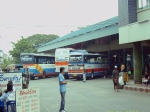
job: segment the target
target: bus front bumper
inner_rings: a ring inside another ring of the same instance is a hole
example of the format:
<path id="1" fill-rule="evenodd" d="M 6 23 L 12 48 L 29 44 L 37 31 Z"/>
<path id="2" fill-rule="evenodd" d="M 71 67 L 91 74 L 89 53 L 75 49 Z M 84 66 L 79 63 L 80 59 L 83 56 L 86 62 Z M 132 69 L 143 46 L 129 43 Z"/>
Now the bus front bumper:
<path id="1" fill-rule="evenodd" d="M 83 77 L 83 74 L 69 74 L 68 72 L 68 76 L 71 77 Z"/>

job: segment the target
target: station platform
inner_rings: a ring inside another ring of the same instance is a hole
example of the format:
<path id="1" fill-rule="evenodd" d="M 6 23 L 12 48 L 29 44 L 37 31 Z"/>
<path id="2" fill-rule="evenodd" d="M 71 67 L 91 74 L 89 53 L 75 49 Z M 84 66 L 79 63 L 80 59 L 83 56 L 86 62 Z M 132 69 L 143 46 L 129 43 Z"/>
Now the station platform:
<path id="1" fill-rule="evenodd" d="M 149 93 L 150 95 L 150 85 L 147 86 L 146 84 L 134 84 L 134 82 L 135 81 L 131 80 L 130 81 L 126 83 L 128 84 L 124 86 L 124 90 L 126 90 L 138 92 Z"/>

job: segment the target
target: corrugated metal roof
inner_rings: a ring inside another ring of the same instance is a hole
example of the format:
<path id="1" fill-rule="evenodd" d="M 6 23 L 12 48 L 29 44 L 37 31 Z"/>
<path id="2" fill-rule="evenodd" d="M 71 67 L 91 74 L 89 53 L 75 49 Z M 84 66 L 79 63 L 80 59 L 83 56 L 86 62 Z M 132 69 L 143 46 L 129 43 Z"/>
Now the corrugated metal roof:
<path id="1" fill-rule="evenodd" d="M 52 44 L 59 41 L 66 39 L 75 37 L 81 35 L 91 32 L 92 32 L 96 30 L 98 30 L 102 28 L 111 26 L 113 24 L 118 23 L 118 16 L 113 18 L 112 18 L 105 21 L 101 22 L 98 23 L 87 27 L 76 31 L 70 33 L 66 35 L 56 39 L 41 46 L 41 47 L 47 45 Z"/>
<path id="2" fill-rule="evenodd" d="M 108 28 L 109 32 L 111 30 L 110 27 L 112 28 L 111 34 L 112 33 L 113 35 L 113 31 L 115 33 L 119 32 L 119 26 L 118 28 L 117 26 L 118 30 L 117 32 L 115 28 L 114 30 L 112 26 L 117 25 L 118 27 L 118 16 L 116 17 L 114 17 L 105 21 L 100 22 L 98 23 L 84 28 L 70 33 L 66 35 L 56 39 L 43 45 L 39 47 L 38 51 L 40 52 L 46 50 L 45 47 L 49 45 L 51 45 L 55 43 L 57 43 L 61 41 L 63 41 L 67 39 L 70 39 L 75 37 L 79 37 L 83 35 L 88 35 L 86 34 L 93 33 L 91 34 L 95 35 L 94 33 L 101 30 L 102 31 L 103 31 L 105 32 L 99 32 L 102 33 L 108 33 L 105 31 L 103 30 Z M 96 37 L 94 35 L 92 39 L 97 38 L 98 34 Z M 104 36 L 108 34 L 103 35 L 105 34 L 101 35 L 102 36 Z M 43 46 L 43 48 L 45 49 L 41 50 Z M 109 33 L 108 35 L 110 35 Z M 51 49 L 50 47 L 49 49 Z"/>

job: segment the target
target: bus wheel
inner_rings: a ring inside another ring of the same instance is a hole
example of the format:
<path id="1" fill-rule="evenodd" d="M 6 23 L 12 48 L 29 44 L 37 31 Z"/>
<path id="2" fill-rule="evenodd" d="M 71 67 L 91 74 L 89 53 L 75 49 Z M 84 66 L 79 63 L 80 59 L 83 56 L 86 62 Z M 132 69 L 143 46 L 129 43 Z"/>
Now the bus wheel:
<path id="1" fill-rule="evenodd" d="M 34 77 L 30 77 L 31 80 L 34 80 L 36 78 Z"/>
<path id="2" fill-rule="evenodd" d="M 55 74 L 54 77 L 58 77 L 58 74 Z"/>
<path id="3" fill-rule="evenodd" d="M 92 70 L 91 75 L 91 79 L 94 79 L 94 72 Z"/>
<path id="4" fill-rule="evenodd" d="M 44 70 L 42 78 L 45 79 L 46 78 L 46 74 Z"/>

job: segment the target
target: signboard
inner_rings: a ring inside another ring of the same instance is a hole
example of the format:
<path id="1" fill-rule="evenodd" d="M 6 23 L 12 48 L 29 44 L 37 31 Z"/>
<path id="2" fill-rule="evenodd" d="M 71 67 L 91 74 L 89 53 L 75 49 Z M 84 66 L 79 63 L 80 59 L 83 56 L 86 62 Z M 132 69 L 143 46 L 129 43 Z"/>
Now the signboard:
<path id="1" fill-rule="evenodd" d="M 19 90 L 22 89 L 22 74 L 20 73 L 8 73 L 6 74 L 0 74 L 0 89 L 2 90 L 6 89 L 8 82 L 9 81 L 11 80 L 13 83 L 13 85 L 17 91 L 19 88 Z"/>
<path id="2" fill-rule="evenodd" d="M 33 61 L 33 56 L 31 55 L 25 55 L 21 56 L 21 61 L 24 62 L 29 61 Z"/>
<path id="3" fill-rule="evenodd" d="M 31 87 L 31 89 L 17 90 L 16 93 L 16 108 L 17 112 L 40 112 L 39 97 L 39 89 L 37 88 L 32 89 Z"/>

